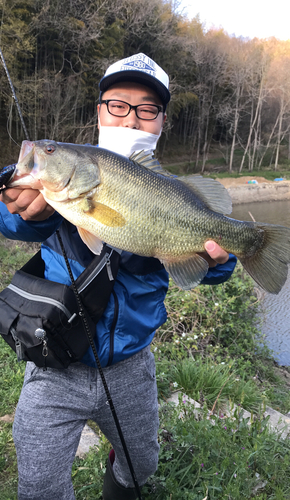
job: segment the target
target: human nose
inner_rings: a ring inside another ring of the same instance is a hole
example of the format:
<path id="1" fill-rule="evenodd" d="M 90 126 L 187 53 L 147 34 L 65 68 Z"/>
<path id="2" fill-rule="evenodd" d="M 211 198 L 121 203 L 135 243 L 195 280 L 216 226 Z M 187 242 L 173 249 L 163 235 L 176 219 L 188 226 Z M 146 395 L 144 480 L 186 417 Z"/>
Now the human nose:
<path id="1" fill-rule="evenodd" d="M 126 127 L 134 129 L 139 129 L 140 127 L 140 122 L 138 117 L 137 117 L 135 109 L 132 109 L 131 107 L 129 114 L 125 117 L 123 119 L 123 126 Z"/>

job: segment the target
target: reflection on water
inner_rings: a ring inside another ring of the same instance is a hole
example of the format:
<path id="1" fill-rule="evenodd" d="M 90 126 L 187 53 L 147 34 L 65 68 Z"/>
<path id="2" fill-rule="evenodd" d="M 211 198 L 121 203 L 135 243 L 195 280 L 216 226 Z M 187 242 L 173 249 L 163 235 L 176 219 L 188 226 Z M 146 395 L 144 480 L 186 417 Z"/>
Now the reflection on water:
<path id="1" fill-rule="evenodd" d="M 262 294 L 263 298 L 262 302 L 265 312 L 262 330 L 266 337 L 268 346 L 274 351 L 275 358 L 279 364 L 290 366 L 290 269 L 289 271 L 288 278 L 280 293 L 276 296 L 263 291 Z M 241 220 L 252 220 L 249 211 L 256 221 L 278 224 L 290 227 L 290 201 L 276 201 L 272 202 L 263 202 L 251 203 L 235 206 L 231 217 Z"/>

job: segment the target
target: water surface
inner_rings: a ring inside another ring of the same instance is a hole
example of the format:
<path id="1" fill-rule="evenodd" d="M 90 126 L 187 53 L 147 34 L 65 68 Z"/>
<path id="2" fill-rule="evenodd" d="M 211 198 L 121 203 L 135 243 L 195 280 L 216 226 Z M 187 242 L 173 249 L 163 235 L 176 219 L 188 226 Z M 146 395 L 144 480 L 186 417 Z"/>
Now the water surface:
<path id="1" fill-rule="evenodd" d="M 267 345 L 273 350 L 275 358 L 280 365 L 290 366 L 290 266 L 289 269 L 288 278 L 279 295 L 273 295 L 261 290 L 262 298 L 262 304 L 264 312 L 262 326 L 262 332 L 266 337 Z M 250 212 L 256 221 L 283 225 L 290 227 L 290 201 L 275 201 L 271 202 L 264 202 L 250 203 L 234 206 L 231 217 L 241 220 L 252 220 Z"/>

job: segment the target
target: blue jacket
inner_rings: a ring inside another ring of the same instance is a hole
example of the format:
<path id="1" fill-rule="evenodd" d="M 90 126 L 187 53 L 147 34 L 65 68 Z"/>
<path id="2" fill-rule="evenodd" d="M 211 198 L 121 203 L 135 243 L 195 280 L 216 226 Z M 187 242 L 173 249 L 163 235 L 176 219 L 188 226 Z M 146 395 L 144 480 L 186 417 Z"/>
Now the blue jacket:
<path id="1" fill-rule="evenodd" d="M 133 355 L 152 342 L 156 329 L 166 321 L 167 317 L 164 302 L 168 287 L 168 274 L 158 259 L 138 256 L 127 252 L 121 252 L 120 266 L 114 288 L 115 293 L 111 294 L 108 304 L 102 317 L 96 327 L 95 343 L 100 360 L 103 367 L 116 363 Z M 11 215 L 4 204 L 0 202 L 0 231 L 6 238 L 35 242 L 42 242 L 41 252 L 45 265 L 45 279 L 71 285 L 66 265 L 55 232 L 59 228 L 75 280 L 92 260 L 94 256 L 80 238 L 76 227 L 64 220 L 57 212 L 44 222 L 25 221 L 18 215 Z M 203 281 L 206 284 L 217 284 L 225 281 L 232 275 L 236 262 L 236 257 L 231 254 L 228 262 L 210 269 Z M 95 367 L 96 363 L 90 347 L 82 360 L 84 364 Z"/>

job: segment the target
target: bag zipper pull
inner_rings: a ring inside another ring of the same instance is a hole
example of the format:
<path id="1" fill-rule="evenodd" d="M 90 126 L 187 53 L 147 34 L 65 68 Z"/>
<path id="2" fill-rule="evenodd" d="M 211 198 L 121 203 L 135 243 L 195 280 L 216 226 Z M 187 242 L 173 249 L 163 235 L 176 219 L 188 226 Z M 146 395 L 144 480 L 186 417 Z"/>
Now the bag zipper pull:
<path id="1" fill-rule="evenodd" d="M 113 281 L 114 279 L 112 272 L 110 259 L 110 255 L 106 253 L 106 263 L 108 276 L 110 281 Z"/>
<path id="2" fill-rule="evenodd" d="M 47 338 L 46 331 L 40 328 L 39 328 L 35 330 L 35 335 L 38 339 L 42 341 L 43 345 L 42 351 L 42 355 L 45 357 L 49 356 L 48 355 Z"/>
<path id="3" fill-rule="evenodd" d="M 19 362 L 24 359 L 24 351 L 23 346 L 21 342 L 18 338 L 16 334 L 16 330 L 12 327 L 10 330 L 14 341 L 15 341 L 15 346 L 17 358 L 18 363 Z"/>

